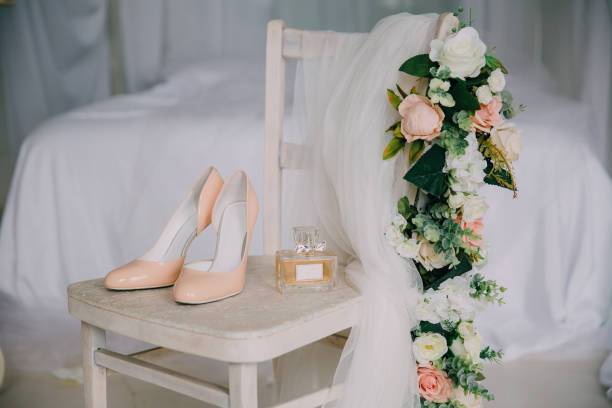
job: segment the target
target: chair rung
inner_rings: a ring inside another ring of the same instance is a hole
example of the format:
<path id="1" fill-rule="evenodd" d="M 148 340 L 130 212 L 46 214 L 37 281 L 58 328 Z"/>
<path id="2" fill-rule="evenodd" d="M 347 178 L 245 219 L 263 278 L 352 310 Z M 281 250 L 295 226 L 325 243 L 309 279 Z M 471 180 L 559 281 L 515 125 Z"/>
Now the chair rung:
<path id="1" fill-rule="evenodd" d="M 327 402 L 333 401 L 339 398 L 343 392 L 344 384 L 337 384 L 302 396 L 280 404 L 275 405 L 269 408 L 300 408 L 308 406 L 309 407 L 317 407 L 322 405 Z"/>
<path id="2" fill-rule="evenodd" d="M 104 349 L 98 349 L 95 353 L 95 361 L 97 365 L 110 369 L 122 374 L 169 389 L 205 402 L 213 404 L 219 407 L 229 407 L 229 394 L 226 388 L 189 376 L 174 371 L 169 369 Z"/>

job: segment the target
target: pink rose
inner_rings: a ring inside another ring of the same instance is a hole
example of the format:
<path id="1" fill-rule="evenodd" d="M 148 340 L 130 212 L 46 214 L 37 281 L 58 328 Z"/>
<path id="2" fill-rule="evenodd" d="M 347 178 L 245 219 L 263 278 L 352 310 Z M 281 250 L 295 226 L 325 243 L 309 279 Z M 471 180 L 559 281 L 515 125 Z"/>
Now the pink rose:
<path id="1" fill-rule="evenodd" d="M 426 364 L 418 364 L 417 368 L 418 384 L 420 396 L 427 400 L 440 403 L 448 401 L 451 395 L 452 387 L 451 381 L 445 372 L 434 367 L 430 362 Z"/>
<path id="2" fill-rule="evenodd" d="M 495 95 L 487 105 L 480 105 L 481 109 L 475 112 L 474 116 L 472 117 L 473 127 L 478 130 L 488 132 L 492 127 L 500 125 L 503 121 L 500 113 L 502 106 L 502 102 L 501 97 Z"/>
<path id="3" fill-rule="evenodd" d="M 483 222 L 482 218 L 479 218 L 474 221 L 470 223 L 465 221 L 460 218 L 458 218 L 453 221 L 460 224 L 462 229 L 470 228 L 473 234 L 482 237 L 477 239 L 464 235 L 462 240 L 470 246 L 481 246 L 483 243 L 482 235 L 483 231 Z"/>
<path id="4" fill-rule="evenodd" d="M 432 140 L 440 134 L 444 114 L 440 107 L 432 103 L 428 98 L 414 94 L 410 94 L 402 101 L 398 107 L 398 111 L 402 117 L 401 126 L 401 132 L 409 143 L 417 139 Z"/>

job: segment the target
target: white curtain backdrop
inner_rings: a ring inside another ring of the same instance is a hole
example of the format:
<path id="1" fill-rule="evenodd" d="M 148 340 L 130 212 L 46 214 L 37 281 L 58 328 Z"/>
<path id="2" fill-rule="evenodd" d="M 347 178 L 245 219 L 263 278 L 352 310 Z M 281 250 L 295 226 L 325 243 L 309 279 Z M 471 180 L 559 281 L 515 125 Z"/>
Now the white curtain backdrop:
<path id="1" fill-rule="evenodd" d="M 37 124 L 48 117 L 108 96 L 110 91 L 107 37 L 105 22 L 109 1 L 119 1 L 119 22 L 110 22 L 109 27 L 120 27 L 123 74 L 129 92 L 145 89 L 158 82 L 167 74 L 195 61 L 231 57 L 263 61 L 265 41 L 265 23 L 271 18 L 283 18 L 289 26 L 308 29 L 330 29 L 342 32 L 367 32 L 381 17 L 404 11 L 413 13 L 442 12 L 462 8 L 472 11 L 474 24 L 488 44 L 496 46 L 513 75 L 522 72 L 532 76 L 534 69 L 541 69 L 543 77 L 540 85 L 548 90 L 587 104 L 592 111 L 586 135 L 597 157 L 611 169 L 610 116 L 610 91 L 612 35 L 610 2 L 603 0 L 580 1 L 530 0 L 353 0 L 88 0 L 57 3 L 39 0 L 21 0 L 13 9 L 0 9 L 0 85 L 6 120 L 6 133 L 15 154 L 21 142 Z"/>
<path id="2" fill-rule="evenodd" d="M 7 129 L 0 129 L 0 134 L 6 137 L 12 151 L 16 155 L 23 139 L 40 123 L 47 118 L 109 96 L 108 50 L 105 33 L 106 11 L 105 0 L 86 0 L 58 2 L 39 0 L 18 1 L 14 8 L 0 8 L 0 89 L 4 93 L 0 96 Z"/>

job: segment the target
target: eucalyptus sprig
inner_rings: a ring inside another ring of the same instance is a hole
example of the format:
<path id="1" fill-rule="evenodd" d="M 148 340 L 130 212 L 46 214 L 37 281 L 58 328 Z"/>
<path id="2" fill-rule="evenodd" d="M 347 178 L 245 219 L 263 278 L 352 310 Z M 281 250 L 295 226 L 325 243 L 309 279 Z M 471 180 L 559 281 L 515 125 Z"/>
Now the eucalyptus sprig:
<path id="1" fill-rule="evenodd" d="M 449 400 L 445 402 L 441 403 L 436 402 L 432 401 L 428 401 L 423 398 L 421 398 L 421 407 L 424 408 L 467 408 L 464 404 L 457 400 Z"/>
<path id="2" fill-rule="evenodd" d="M 507 290 L 505 287 L 501 286 L 494 280 L 485 280 L 483 275 L 477 273 L 474 274 L 470 283 L 470 287 L 474 290 L 470 294 L 470 296 L 476 299 L 483 300 L 492 303 L 496 303 L 499 305 L 503 304 L 503 293 Z"/>
<path id="3" fill-rule="evenodd" d="M 446 371 L 448 376 L 456 387 L 460 386 L 465 390 L 477 396 L 481 396 L 482 398 L 490 401 L 494 399 L 493 395 L 483 386 L 478 382 L 486 379 L 482 372 L 482 364 L 478 363 L 474 363 L 470 360 L 455 356 L 452 357 L 444 357 L 434 362 L 434 366 L 439 369 Z"/>

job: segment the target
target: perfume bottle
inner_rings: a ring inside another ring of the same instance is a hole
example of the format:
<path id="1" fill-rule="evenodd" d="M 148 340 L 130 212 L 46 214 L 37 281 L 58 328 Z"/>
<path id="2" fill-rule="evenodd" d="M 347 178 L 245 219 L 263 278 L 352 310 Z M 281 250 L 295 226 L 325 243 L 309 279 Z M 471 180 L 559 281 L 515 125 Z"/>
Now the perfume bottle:
<path id="1" fill-rule="evenodd" d="M 325 241 L 320 241 L 318 228 L 311 226 L 307 227 L 294 227 L 292 233 L 295 246 L 295 250 L 286 250 L 276 251 L 277 287 L 281 293 L 306 291 L 320 291 L 329 290 L 336 286 L 337 278 L 337 257 L 334 252 L 327 249 Z"/>

